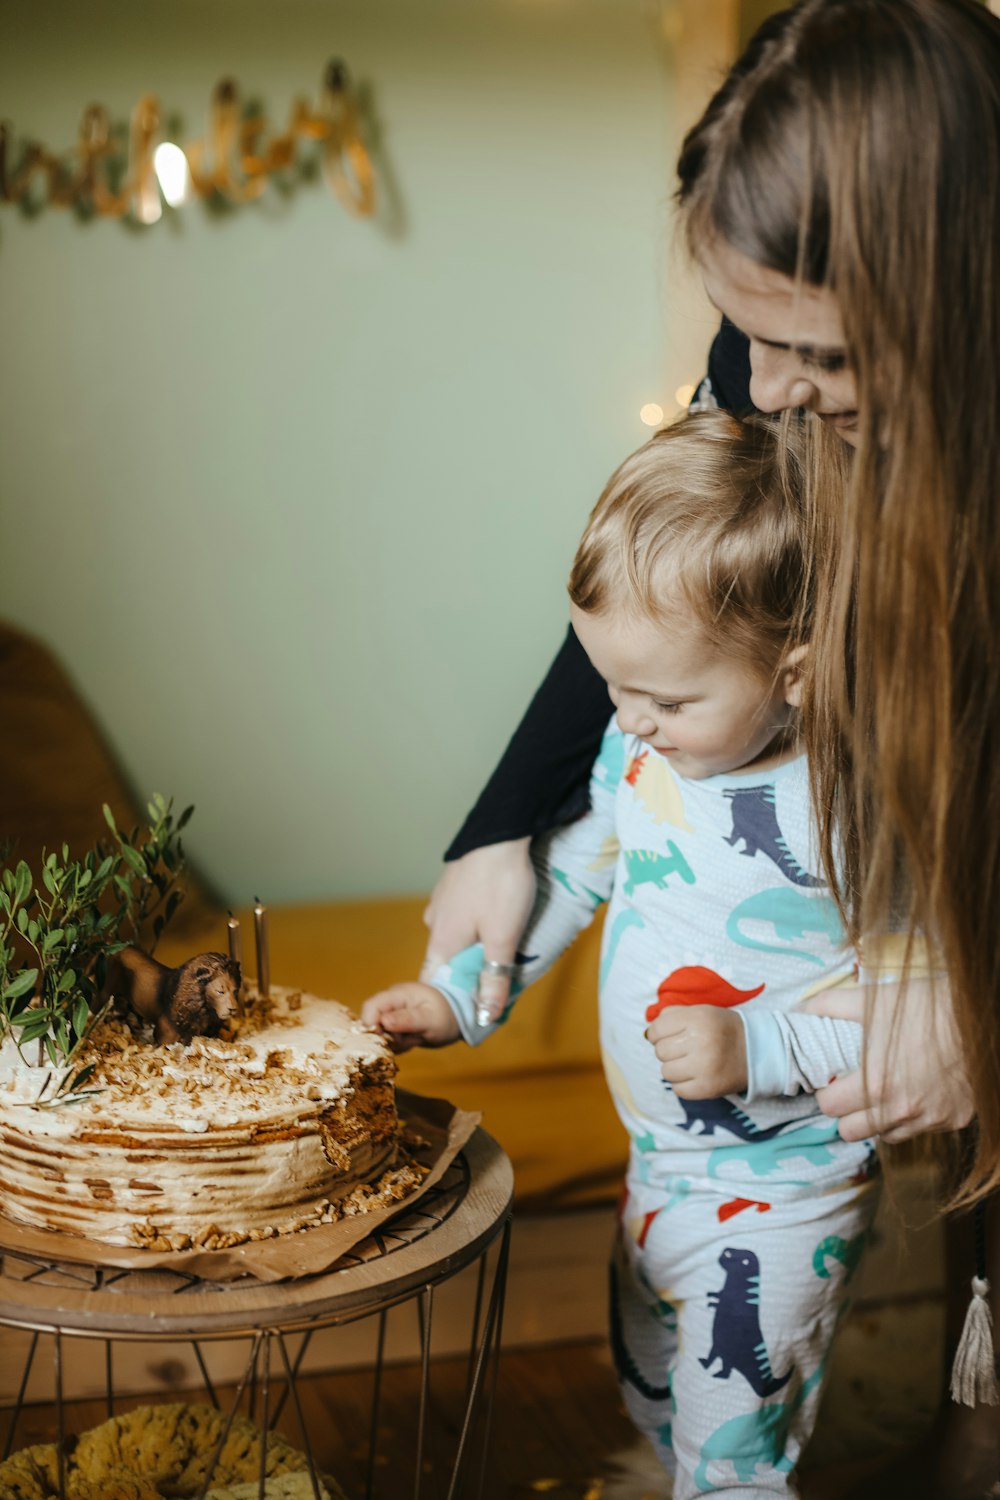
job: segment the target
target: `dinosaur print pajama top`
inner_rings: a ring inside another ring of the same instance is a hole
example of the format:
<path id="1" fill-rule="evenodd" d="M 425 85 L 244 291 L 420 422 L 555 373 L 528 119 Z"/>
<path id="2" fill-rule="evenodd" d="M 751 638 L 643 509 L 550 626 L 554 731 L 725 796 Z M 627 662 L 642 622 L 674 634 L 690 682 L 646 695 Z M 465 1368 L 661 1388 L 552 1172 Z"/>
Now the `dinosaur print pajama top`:
<path id="1" fill-rule="evenodd" d="M 592 774 L 590 813 L 533 844 L 539 894 L 523 943 L 514 995 L 542 974 L 607 901 L 600 972 L 601 1042 L 607 1081 L 632 1145 L 611 1277 L 611 1341 L 626 1403 L 674 1476 L 674 1497 L 795 1495 L 793 1470 L 814 1420 L 836 1324 L 874 1212 L 877 1192 L 872 1143 L 844 1143 L 815 1103 L 812 1091 L 859 1064 L 860 1026 L 795 1010 L 803 997 L 857 973 L 833 902 L 817 872 L 804 757 L 773 768 L 688 780 L 675 775 L 667 760 L 610 724 Z M 682 1101 L 664 1081 L 644 1028 L 666 1006 L 694 1004 L 735 1007 L 746 1032 L 749 1084 L 746 1094 L 703 1101 Z M 443 966 L 432 981 L 450 1001 L 466 1041 L 479 1044 L 495 1027 L 477 1025 L 474 1000 L 483 951 L 477 944 Z"/>

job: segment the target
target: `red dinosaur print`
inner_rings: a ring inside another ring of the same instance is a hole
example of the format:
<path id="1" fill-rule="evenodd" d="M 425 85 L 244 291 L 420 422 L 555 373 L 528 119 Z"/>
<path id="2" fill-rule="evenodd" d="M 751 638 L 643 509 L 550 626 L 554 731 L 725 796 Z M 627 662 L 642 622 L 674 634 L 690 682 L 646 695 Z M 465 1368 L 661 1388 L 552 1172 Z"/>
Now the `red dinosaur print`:
<path id="1" fill-rule="evenodd" d="M 637 1238 L 637 1244 L 640 1249 L 644 1247 L 650 1229 L 653 1222 L 661 1211 L 658 1209 L 646 1213 L 643 1217 L 642 1228 Z"/>
<path id="2" fill-rule="evenodd" d="M 646 1021 L 651 1022 L 667 1006 L 707 1004 L 725 1008 L 741 1004 L 760 994 L 765 989 L 765 983 L 751 990 L 739 990 L 714 971 L 701 966 L 687 966 L 673 971 L 658 987 L 657 1000 L 646 1009 Z"/>
<path id="3" fill-rule="evenodd" d="M 724 1222 L 739 1213 L 749 1208 L 755 1208 L 759 1214 L 771 1210 L 771 1204 L 762 1201 L 745 1199 L 738 1197 L 720 1205 L 717 1211 L 718 1219 L 720 1223 Z"/>
<path id="4" fill-rule="evenodd" d="M 636 786 L 642 767 L 648 756 L 650 751 L 646 750 L 635 756 L 630 760 L 629 764 L 624 776 L 625 782 L 632 787 Z"/>

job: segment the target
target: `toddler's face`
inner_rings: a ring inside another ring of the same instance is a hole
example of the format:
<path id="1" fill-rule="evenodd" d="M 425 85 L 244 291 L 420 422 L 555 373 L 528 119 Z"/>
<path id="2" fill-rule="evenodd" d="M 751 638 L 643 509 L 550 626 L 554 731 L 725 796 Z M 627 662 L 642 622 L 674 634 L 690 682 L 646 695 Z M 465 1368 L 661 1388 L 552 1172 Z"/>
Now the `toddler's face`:
<path id="1" fill-rule="evenodd" d="M 594 667 L 606 681 L 622 732 L 637 736 L 666 758 L 679 774 L 692 780 L 742 770 L 763 769 L 788 754 L 782 735 L 790 723 L 797 698 L 797 676 L 792 672 L 780 672 L 778 680 L 721 656 L 706 641 L 699 625 L 680 621 L 672 627 L 615 613 L 591 614 L 572 607 L 572 625 Z"/>

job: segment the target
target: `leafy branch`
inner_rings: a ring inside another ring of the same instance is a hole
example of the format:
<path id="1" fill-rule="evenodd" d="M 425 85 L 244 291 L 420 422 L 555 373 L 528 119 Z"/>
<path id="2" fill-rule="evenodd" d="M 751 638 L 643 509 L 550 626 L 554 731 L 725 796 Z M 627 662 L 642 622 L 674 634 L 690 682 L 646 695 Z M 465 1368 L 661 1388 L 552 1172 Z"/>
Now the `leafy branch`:
<path id="1" fill-rule="evenodd" d="M 103 810 L 111 841 L 97 843 L 79 859 L 72 859 L 66 843 L 59 851 L 43 852 L 39 880 L 25 861 L 0 867 L 0 1037 L 12 1036 L 19 1048 L 36 1041 L 55 1068 L 68 1064 L 99 1018 L 96 1013 L 107 957 L 152 935 L 152 949 L 184 898 L 180 883 L 186 863 L 180 834 L 194 810 L 190 806 L 174 819 L 171 801 L 156 794 L 147 805 L 148 825 L 126 832 L 118 828 L 107 804 Z M 79 1074 L 69 1090 L 81 1087 Z"/>
<path id="2" fill-rule="evenodd" d="M 54 1077 L 52 1072 L 47 1072 L 37 1096 L 31 1103 L 26 1103 L 23 1107 L 37 1109 L 53 1109 L 101 1094 L 104 1089 L 87 1089 L 83 1087 L 96 1070 L 97 1064 L 92 1062 L 74 1074 L 68 1068 L 52 1094 L 47 1093 Z"/>

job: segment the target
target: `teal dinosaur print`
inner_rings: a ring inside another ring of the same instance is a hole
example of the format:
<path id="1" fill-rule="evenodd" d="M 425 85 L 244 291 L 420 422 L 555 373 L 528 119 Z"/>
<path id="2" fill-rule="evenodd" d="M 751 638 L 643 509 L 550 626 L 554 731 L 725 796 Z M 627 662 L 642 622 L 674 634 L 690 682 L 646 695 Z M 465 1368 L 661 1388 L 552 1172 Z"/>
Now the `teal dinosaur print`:
<path id="1" fill-rule="evenodd" d="M 830 897 L 804 893 L 799 889 L 786 886 L 756 892 L 735 907 L 727 920 L 726 931 L 730 939 L 744 947 L 766 952 L 800 957 L 821 966 L 825 963 L 822 957 L 795 945 L 796 940 L 802 940 L 809 933 L 825 934 L 835 948 L 845 943 L 845 935 L 835 903 Z M 773 927 L 780 944 L 767 943 L 746 934 L 744 924 L 751 921 L 765 923 Z"/>
<path id="2" fill-rule="evenodd" d="M 677 874 L 688 885 L 695 885 L 695 875 L 681 851 L 673 840 L 667 839 L 667 847 L 670 852 L 669 857 L 653 850 L 623 850 L 626 872 L 626 880 L 623 888 L 625 896 L 631 896 L 637 885 L 651 883 L 658 889 L 668 889 L 667 876 Z"/>
<path id="3" fill-rule="evenodd" d="M 456 954 L 449 960 L 447 966 L 449 978 L 454 984 L 472 995 L 476 995 L 485 957 L 484 947 L 480 942 L 470 946 Z M 508 1004 L 500 1020 L 505 1020 L 513 1002 L 524 989 L 524 984 L 516 977 L 512 979 Z"/>
<path id="4" fill-rule="evenodd" d="M 551 874 L 574 898 L 578 898 L 581 894 L 587 898 L 595 911 L 606 902 L 607 897 L 594 891 L 590 888 L 574 881 L 562 870 L 553 865 L 551 869 Z"/>
<path id="5" fill-rule="evenodd" d="M 790 1401 L 762 1405 L 747 1413 L 731 1418 L 710 1434 L 701 1450 L 701 1459 L 695 1475 L 695 1483 L 701 1492 L 727 1487 L 709 1480 L 708 1467 L 711 1462 L 731 1464 L 739 1484 L 752 1483 L 758 1468 L 764 1467 L 788 1474 L 794 1467 L 794 1461 L 788 1458 L 785 1452 L 791 1422 L 812 1391 L 821 1383 L 825 1370 L 825 1360 L 804 1382 Z"/>
<path id="6" fill-rule="evenodd" d="M 671 1384 L 671 1389 L 668 1402 L 671 1413 L 671 1420 L 663 1422 L 658 1428 L 656 1435 L 658 1440 L 666 1449 L 673 1450 L 672 1425 L 677 1413 L 677 1401 Z"/>
<path id="7" fill-rule="evenodd" d="M 606 732 L 591 774 L 607 788 L 612 791 L 616 789 L 624 774 L 625 764 L 625 742 L 623 736 L 614 724 Z"/>
<path id="8" fill-rule="evenodd" d="M 632 927 L 645 928 L 644 919 L 633 908 L 624 908 L 618 912 L 613 921 L 605 941 L 599 976 L 599 982 L 602 989 L 606 983 L 616 954 L 625 932 Z"/>
<path id="9" fill-rule="evenodd" d="M 648 1277 L 641 1268 L 637 1268 L 635 1274 L 639 1285 L 647 1294 L 649 1310 L 655 1320 L 671 1332 L 676 1332 L 678 1324 L 677 1307 L 672 1303 L 663 1297 L 652 1285 Z"/>
<path id="10" fill-rule="evenodd" d="M 817 1245 L 813 1255 L 813 1268 L 817 1276 L 825 1279 L 830 1277 L 831 1273 L 827 1265 L 827 1259 L 834 1259 L 843 1265 L 845 1272 L 845 1281 L 850 1281 L 861 1259 L 867 1239 L 867 1231 L 863 1231 L 849 1241 L 838 1235 L 828 1236 Z"/>
<path id="11" fill-rule="evenodd" d="M 669 1195 L 658 1210 L 653 1214 L 649 1216 L 649 1221 L 658 1214 L 667 1211 L 686 1199 L 690 1193 L 692 1184 L 690 1179 L 676 1174 L 669 1174 L 662 1183 L 662 1187 Z M 638 1144 L 637 1137 L 631 1137 Z"/>
<path id="12" fill-rule="evenodd" d="M 710 1153 L 708 1160 L 708 1176 L 719 1178 L 721 1166 L 744 1165 L 756 1176 L 763 1177 L 780 1171 L 787 1160 L 802 1159 L 815 1165 L 824 1165 L 834 1160 L 830 1146 L 838 1137 L 838 1129 L 836 1120 L 824 1121 L 784 1132 L 765 1140 L 760 1139 L 716 1148 Z M 807 1185 L 784 1177 L 784 1182 L 794 1185 Z"/>

